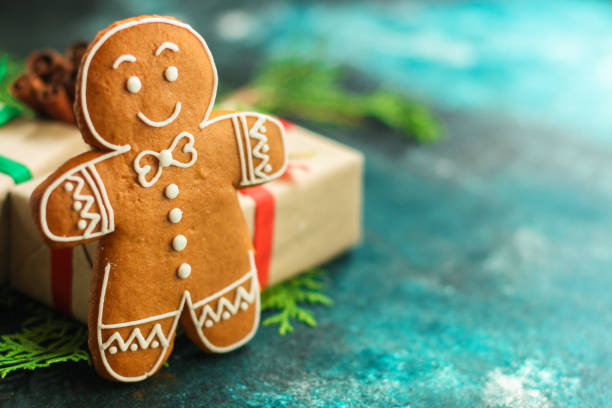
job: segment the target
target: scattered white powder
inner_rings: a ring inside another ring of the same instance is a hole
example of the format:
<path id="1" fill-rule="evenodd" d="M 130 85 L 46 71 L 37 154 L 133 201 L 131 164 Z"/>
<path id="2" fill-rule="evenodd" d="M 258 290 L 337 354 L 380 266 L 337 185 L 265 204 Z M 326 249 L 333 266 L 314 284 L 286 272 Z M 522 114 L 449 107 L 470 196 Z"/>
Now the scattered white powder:
<path id="1" fill-rule="evenodd" d="M 563 394 L 575 391 L 579 383 L 578 379 L 559 376 L 556 371 L 548 368 L 538 368 L 535 362 L 528 360 L 513 373 L 505 374 L 501 368 L 496 368 L 487 374 L 486 381 L 483 387 L 483 401 L 487 407 L 540 408 L 548 408 L 553 406 L 549 396 L 558 395 L 560 390 Z"/>

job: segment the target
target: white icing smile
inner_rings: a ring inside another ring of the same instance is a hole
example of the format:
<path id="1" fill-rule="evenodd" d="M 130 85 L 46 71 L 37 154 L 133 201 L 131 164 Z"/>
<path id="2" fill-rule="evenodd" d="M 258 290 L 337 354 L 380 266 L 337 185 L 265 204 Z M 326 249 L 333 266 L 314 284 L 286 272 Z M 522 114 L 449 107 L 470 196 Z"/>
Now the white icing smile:
<path id="1" fill-rule="evenodd" d="M 181 103 L 177 102 L 175 106 L 174 110 L 170 117 L 165 120 L 157 122 L 150 119 L 145 116 L 142 112 L 138 112 L 137 117 L 144 123 L 150 126 L 155 127 L 163 127 L 168 125 L 174 121 L 178 116 L 181 110 Z"/>

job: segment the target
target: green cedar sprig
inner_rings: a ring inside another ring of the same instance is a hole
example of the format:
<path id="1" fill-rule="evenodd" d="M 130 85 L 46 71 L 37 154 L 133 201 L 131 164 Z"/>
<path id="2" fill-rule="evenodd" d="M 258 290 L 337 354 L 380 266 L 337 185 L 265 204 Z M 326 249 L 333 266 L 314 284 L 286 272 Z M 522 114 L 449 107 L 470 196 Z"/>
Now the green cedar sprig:
<path id="1" fill-rule="evenodd" d="M 61 316 L 56 312 L 37 303 L 29 300 L 15 302 L 17 295 L 5 286 L 0 292 L 2 300 L 0 306 L 4 312 L 15 307 L 25 308 L 28 318 L 22 322 L 19 330 L 15 333 L 0 335 L 0 377 L 3 378 L 11 372 L 19 370 L 32 370 L 58 363 L 72 361 L 85 361 L 90 363 L 90 357 L 87 347 L 87 327 L 71 319 Z"/>
<path id="2" fill-rule="evenodd" d="M 326 123 L 355 126 L 367 118 L 373 118 L 419 142 L 428 142 L 437 140 L 442 134 L 442 128 L 430 110 L 424 105 L 397 92 L 381 89 L 367 93 L 355 93 L 343 88 L 344 73 L 341 68 L 318 61 L 311 61 L 294 58 L 270 62 L 259 71 L 249 86 L 257 95 L 252 101 L 252 105 L 259 110 L 284 116 Z"/>
<path id="3" fill-rule="evenodd" d="M 279 312 L 267 318 L 263 322 L 263 326 L 267 326 L 275 324 L 279 325 L 279 334 L 284 335 L 295 330 L 290 320 L 295 319 L 312 327 L 316 326 L 316 321 L 311 311 L 306 309 L 302 304 L 319 304 L 330 306 L 334 303 L 329 297 L 322 292 L 325 286 L 323 281 L 324 273 L 321 269 L 313 269 L 288 281 L 276 285 L 265 290 L 262 294 L 262 310 L 279 310 Z"/>

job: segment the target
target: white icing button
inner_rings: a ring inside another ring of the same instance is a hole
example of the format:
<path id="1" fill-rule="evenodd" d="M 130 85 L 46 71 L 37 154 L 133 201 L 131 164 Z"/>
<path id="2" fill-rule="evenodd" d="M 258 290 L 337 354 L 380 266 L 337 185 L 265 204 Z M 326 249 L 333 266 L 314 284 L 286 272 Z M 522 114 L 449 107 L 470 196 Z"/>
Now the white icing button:
<path id="1" fill-rule="evenodd" d="M 167 167 L 171 164 L 172 160 L 172 154 L 170 150 L 161 150 L 159 156 L 159 161 L 160 165 L 162 168 Z"/>
<path id="2" fill-rule="evenodd" d="M 240 306 L 243 311 L 244 311 L 248 309 L 248 304 L 246 302 L 242 302 Z"/>
<path id="3" fill-rule="evenodd" d="M 73 209 L 77 211 L 81 210 L 82 206 L 82 203 L 79 201 L 77 201 L 73 203 Z"/>
<path id="4" fill-rule="evenodd" d="M 82 220 L 79 220 L 77 224 L 78 228 L 82 230 L 86 228 L 87 227 L 87 223 L 86 221 L 81 219 Z"/>
<path id="5" fill-rule="evenodd" d="M 156 340 L 152 342 L 151 347 L 154 348 L 154 349 L 159 347 L 159 342 Z"/>
<path id="6" fill-rule="evenodd" d="M 174 66 L 170 66 L 165 70 L 164 74 L 165 78 L 170 82 L 176 81 L 178 77 L 178 69 Z"/>
<path id="7" fill-rule="evenodd" d="M 266 132 L 266 127 L 265 126 L 261 126 L 260 128 L 261 132 Z"/>
<path id="8" fill-rule="evenodd" d="M 264 167 L 264 171 L 268 173 L 272 170 L 272 166 L 269 164 L 268 164 Z"/>
<path id="9" fill-rule="evenodd" d="M 174 208 L 169 212 L 168 217 L 169 221 L 173 223 L 177 223 L 181 221 L 183 212 L 178 208 Z"/>
<path id="10" fill-rule="evenodd" d="M 189 264 L 185 263 L 184 263 L 180 265 L 177 271 L 177 274 L 180 279 L 184 279 L 186 278 L 190 275 L 191 271 L 191 267 Z"/>
<path id="11" fill-rule="evenodd" d="M 184 235 L 180 234 L 173 238 L 172 245 L 173 249 L 176 251 L 181 251 L 186 247 L 187 243 L 187 239 Z"/>
<path id="12" fill-rule="evenodd" d="M 130 350 L 133 351 L 137 351 L 138 349 L 138 345 L 135 343 L 134 343 L 130 346 Z"/>
<path id="13" fill-rule="evenodd" d="M 64 190 L 68 192 L 72 191 L 74 187 L 72 183 L 68 183 L 68 182 L 64 184 Z"/>
<path id="14" fill-rule="evenodd" d="M 205 327 L 209 328 L 213 326 L 213 321 L 211 320 L 207 320 L 205 323 Z"/>
<path id="15" fill-rule="evenodd" d="M 261 149 L 263 153 L 267 153 L 269 150 L 269 146 L 268 144 L 264 144 L 266 145 L 262 146 L 262 149 Z"/>
<path id="16" fill-rule="evenodd" d="M 231 316 L 229 312 L 227 311 L 225 311 L 222 315 L 222 316 L 224 320 L 228 320 Z"/>
<path id="17" fill-rule="evenodd" d="M 111 346 L 109 349 L 109 353 L 112 354 L 116 354 L 117 352 L 118 351 L 116 346 Z"/>
<path id="18" fill-rule="evenodd" d="M 171 184 L 167 186 L 165 190 L 165 196 L 169 199 L 173 199 L 177 197 L 179 193 L 179 190 L 177 185 L 175 184 Z"/>
<path id="19" fill-rule="evenodd" d="M 126 85 L 126 87 L 129 92 L 134 93 L 134 94 L 139 92 L 142 86 L 140 79 L 136 76 L 132 76 L 127 80 Z"/>

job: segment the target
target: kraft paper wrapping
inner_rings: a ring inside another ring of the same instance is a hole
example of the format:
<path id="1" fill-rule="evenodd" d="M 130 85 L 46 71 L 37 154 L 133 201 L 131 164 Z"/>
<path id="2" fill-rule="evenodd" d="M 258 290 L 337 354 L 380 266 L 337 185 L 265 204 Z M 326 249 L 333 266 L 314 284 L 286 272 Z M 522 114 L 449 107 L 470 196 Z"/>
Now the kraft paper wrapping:
<path id="1" fill-rule="evenodd" d="M 8 232 L 9 218 L 7 200 L 8 195 L 14 184 L 12 178 L 3 174 L 0 174 L 0 283 L 5 282 L 8 264 L 8 242 L 7 238 Z"/>
<path id="2" fill-rule="evenodd" d="M 7 237 L 9 233 L 9 221 L 7 203 L 8 195 L 16 183 L 32 178 L 39 177 L 52 171 L 69 158 L 90 149 L 84 142 L 78 130 L 73 126 L 61 123 L 36 119 L 18 118 L 0 127 L 0 159 L 6 167 L 7 162 L 19 167 L 17 182 L 9 175 L 0 172 L 0 283 L 5 280 L 10 256 L 7 246 Z M 3 171 L 7 170 L 3 167 Z"/>
<path id="3" fill-rule="evenodd" d="M 264 187 L 273 194 L 275 202 L 273 237 L 267 286 L 276 284 L 330 259 L 359 242 L 361 230 L 361 210 L 363 157 L 360 153 L 296 126 L 292 126 L 286 130 L 290 166 L 288 173 L 281 179 L 268 183 Z M 57 306 L 58 299 L 54 298 L 51 264 L 51 251 L 42 241 L 27 207 L 30 194 L 43 179 L 37 179 L 16 186 L 11 195 L 11 219 L 13 223 L 11 242 L 10 282 L 17 289 L 51 306 Z M 91 264 L 96 248 L 96 242 L 72 249 L 72 280 L 70 306 L 70 314 L 81 321 L 86 322 Z M 238 194 L 249 229 L 254 234 L 256 202 L 249 196 Z"/>

